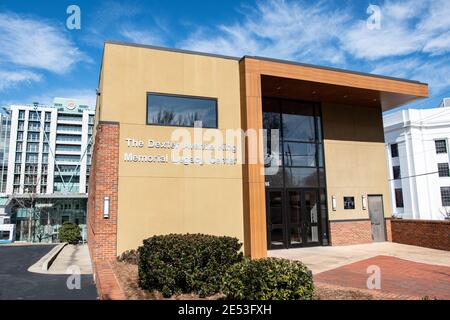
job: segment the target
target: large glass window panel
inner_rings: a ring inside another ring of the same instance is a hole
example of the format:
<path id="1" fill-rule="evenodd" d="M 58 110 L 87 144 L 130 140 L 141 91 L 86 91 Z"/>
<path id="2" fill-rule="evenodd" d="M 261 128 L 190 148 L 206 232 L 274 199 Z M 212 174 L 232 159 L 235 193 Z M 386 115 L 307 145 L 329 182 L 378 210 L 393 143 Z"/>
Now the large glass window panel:
<path id="1" fill-rule="evenodd" d="M 291 228 L 290 239 L 290 244 L 293 245 L 297 245 L 302 243 L 302 237 L 301 228 L 299 227 L 293 227 Z"/>
<path id="2" fill-rule="evenodd" d="M 271 245 L 274 246 L 282 246 L 284 243 L 284 229 L 278 228 L 271 230 Z"/>
<path id="3" fill-rule="evenodd" d="M 325 173 L 324 169 L 319 169 L 319 183 L 321 187 L 325 187 L 326 184 Z"/>
<path id="4" fill-rule="evenodd" d="M 285 141 L 294 141 L 315 142 L 316 139 L 315 134 L 315 124 L 314 109 L 312 104 L 293 101 L 283 101 L 282 109 L 283 137 Z"/>
<path id="5" fill-rule="evenodd" d="M 281 191 L 277 191 L 275 192 L 270 192 L 269 195 L 269 203 L 270 223 L 273 224 L 282 224 L 283 222 L 282 205 L 282 195 Z"/>
<path id="6" fill-rule="evenodd" d="M 317 146 L 318 150 L 318 162 L 319 160 L 318 166 L 320 167 L 324 167 L 324 153 L 323 155 L 324 151 L 323 146 L 322 144 L 318 144 Z"/>
<path id="7" fill-rule="evenodd" d="M 317 137 L 319 142 L 322 142 L 323 140 L 322 130 L 322 126 L 321 117 L 316 117 L 317 133 Z"/>
<path id="8" fill-rule="evenodd" d="M 288 193 L 289 209 L 288 207 L 289 213 L 290 224 L 291 223 L 295 224 L 300 223 L 301 207 L 301 199 L 300 192 L 298 191 L 289 191 Z"/>
<path id="9" fill-rule="evenodd" d="M 271 99 L 263 99 L 263 127 L 266 131 L 266 134 L 264 136 L 264 143 L 265 165 L 266 167 L 276 165 L 281 165 L 276 161 L 281 159 L 281 117 L 280 110 L 279 101 Z"/>
<path id="10" fill-rule="evenodd" d="M 318 172 L 316 168 L 285 168 L 285 177 L 286 187 L 318 187 Z"/>
<path id="11" fill-rule="evenodd" d="M 319 230 L 318 226 L 308 226 L 308 232 L 307 234 L 308 242 L 318 242 L 319 240 Z"/>
<path id="12" fill-rule="evenodd" d="M 154 94 L 150 93 L 147 97 L 147 123 L 150 124 L 161 125 L 178 126 L 193 127 L 196 121 L 201 121 L 204 128 L 217 128 L 217 100 L 212 98 L 206 98 L 179 96 L 172 95 Z"/>
<path id="13" fill-rule="evenodd" d="M 316 144 L 306 143 L 302 143 L 286 142 L 284 145 L 284 162 L 285 166 L 295 166 L 316 167 Z"/>
<path id="14" fill-rule="evenodd" d="M 270 167 L 272 168 L 265 168 L 265 177 L 266 187 L 283 187 L 283 169 L 281 165 L 279 168 L 278 166 L 278 171 L 275 172 L 276 168 Z"/>

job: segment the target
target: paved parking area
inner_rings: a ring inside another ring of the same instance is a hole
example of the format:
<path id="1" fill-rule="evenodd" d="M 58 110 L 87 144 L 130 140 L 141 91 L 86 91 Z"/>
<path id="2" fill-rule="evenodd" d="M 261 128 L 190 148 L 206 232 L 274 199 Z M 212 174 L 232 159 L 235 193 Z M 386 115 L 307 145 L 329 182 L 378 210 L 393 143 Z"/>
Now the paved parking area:
<path id="1" fill-rule="evenodd" d="M 367 280 L 372 273 L 368 273 L 368 268 L 372 266 L 378 267 L 380 271 L 380 290 L 375 290 L 383 293 L 390 294 L 392 298 L 404 298 L 411 296 L 422 298 L 427 297 L 431 299 L 450 299 L 450 267 L 419 263 L 393 257 L 385 256 L 377 256 L 375 257 L 350 264 L 328 271 L 320 273 L 315 275 L 314 280 L 317 282 L 350 288 L 367 289 Z"/>
<path id="2" fill-rule="evenodd" d="M 26 270 L 38 261 L 54 247 L 46 245 L 39 246 L 35 245 L 29 246 L 19 246 L 0 246 L 0 300 L 23 300 L 27 299 L 34 300 L 89 300 L 97 298 L 97 291 L 91 274 L 81 275 L 81 289 L 68 290 L 66 283 L 69 275 L 43 274 L 33 273 Z"/>

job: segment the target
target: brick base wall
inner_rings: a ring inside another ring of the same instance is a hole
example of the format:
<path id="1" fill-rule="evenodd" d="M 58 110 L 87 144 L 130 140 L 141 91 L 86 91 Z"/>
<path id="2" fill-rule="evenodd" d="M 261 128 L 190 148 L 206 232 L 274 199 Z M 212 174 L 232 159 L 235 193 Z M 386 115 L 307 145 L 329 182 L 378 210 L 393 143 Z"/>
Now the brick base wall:
<path id="1" fill-rule="evenodd" d="M 107 123 L 100 122 L 97 126 L 89 180 L 89 191 L 87 221 L 87 239 L 94 270 L 96 273 L 95 267 L 102 261 L 110 261 L 116 258 L 117 232 L 118 171 L 119 163 L 119 123 Z M 109 212 L 109 217 L 107 220 L 103 216 L 104 197 L 109 197 L 110 201 Z"/>
<path id="2" fill-rule="evenodd" d="M 450 221 L 436 221 L 414 220 L 407 220 L 393 219 L 391 223 L 392 229 L 392 241 L 398 243 L 418 246 L 431 248 L 450 251 Z"/>
<path id="3" fill-rule="evenodd" d="M 330 240 L 332 246 L 373 243 L 372 237 L 371 220 L 359 220 L 349 221 L 330 221 Z M 391 224 L 390 219 L 385 219 L 387 241 L 392 241 Z"/>
<path id="4" fill-rule="evenodd" d="M 391 219 L 385 219 L 386 228 L 387 240 L 387 241 L 392 242 L 392 228 Z"/>
<path id="5" fill-rule="evenodd" d="M 368 243 L 372 243 L 371 228 L 371 224 L 370 220 L 357 220 L 353 221 L 330 221 L 330 238 L 332 246 L 347 245 Z"/>

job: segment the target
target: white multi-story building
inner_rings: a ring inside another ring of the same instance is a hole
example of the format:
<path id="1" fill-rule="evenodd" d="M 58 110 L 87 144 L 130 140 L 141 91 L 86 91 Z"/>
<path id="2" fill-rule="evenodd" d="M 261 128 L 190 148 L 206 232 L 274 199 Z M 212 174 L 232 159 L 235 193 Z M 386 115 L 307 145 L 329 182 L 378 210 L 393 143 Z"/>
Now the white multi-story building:
<path id="1" fill-rule="evenodd" d="M 450 114 L 450 99 L 446 98 L 438 108 L 428 109 L 413 109 L 403 110 L 384 116 L 385 137 L 388 159 L 390 188 L 394 215 L 407 219 L 441 220 L 445 218 L 446 212 L 450 212 L 450 172 L 449 168 Z"/>
<path id="2" fill-rule="evenodd" d="M 80 226 L 85 234 L 87 192 L 90 169 L 92 138 L 95 111 L 81 101 L 71 99 L 55 98 L 53 106 L 34 105 L 12 105 L 5 110 L 2 129 L 8 131 L 0 141 L 4 144 L 2 151 L 7 160 L 2 166 L 2 178 L 7 178 L 0 193 L 0 215 L 14 226 L 14 230 L 0 230 L 0 237 L 3 241 L 56 242 L 60 226 L 65 222 L 73 222 Z"/>
<path id="3" fill-rule="evenodd" d="M 56 98 L 53 107 L 37 105 L 14 105 L 10 106 L 11 128 L 11 135 L 9 145 L 8 175 L 6 187 L 6 194 L 39 194 L 72 193 L 87 194 L 87 181 L 90 165 L 94 111 L 80 102 L 75 100 Z"/>

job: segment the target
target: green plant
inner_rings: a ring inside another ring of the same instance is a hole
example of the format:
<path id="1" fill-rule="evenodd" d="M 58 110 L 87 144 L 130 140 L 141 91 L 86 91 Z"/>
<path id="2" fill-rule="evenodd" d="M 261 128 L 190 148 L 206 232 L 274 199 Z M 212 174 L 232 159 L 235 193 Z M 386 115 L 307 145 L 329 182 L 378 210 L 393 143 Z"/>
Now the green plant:
<path id="1" fill-rule="evenodd" d="M 82 239 L 81 232 L 81 228 L 75 224 L 70 222 L 65 222 L 59 230 L 59 241 L 62 242 L 67 242 L 70 244 L 78 244 L 81 239 Z"/>
<path id="2" fill-rule="evenodd" d="M 142 289 L 159 291 L 166 297 L 180 293 L 196 293 L 203 297 L 215 294 L 221 291 L 222 279 L 227 270 L 234 264 L 241 261 L 243 257 L 240 249 L 242 245 L 237 238 L 203 235 L 199 234 L 193 235 L 189 234 L 183 235 L 172 234 L 163 236 L 154 236 L 144 241 L 142 246 L 138 248 L 139 258 L 139 283 Z"/>
<path id="3" fill-rule="evenodd" d="M 313 299 L 314 289 L 312 273 L 304 264 L 298 261 L 292 261 L 284 259 L 269 258 L 265 259 L 251 260 L 248 259 L 236 264 L 230 268 L 224 277 L 223 282 L 223 292 L 228 299 L 237 300 L 309 300 Z"/>

